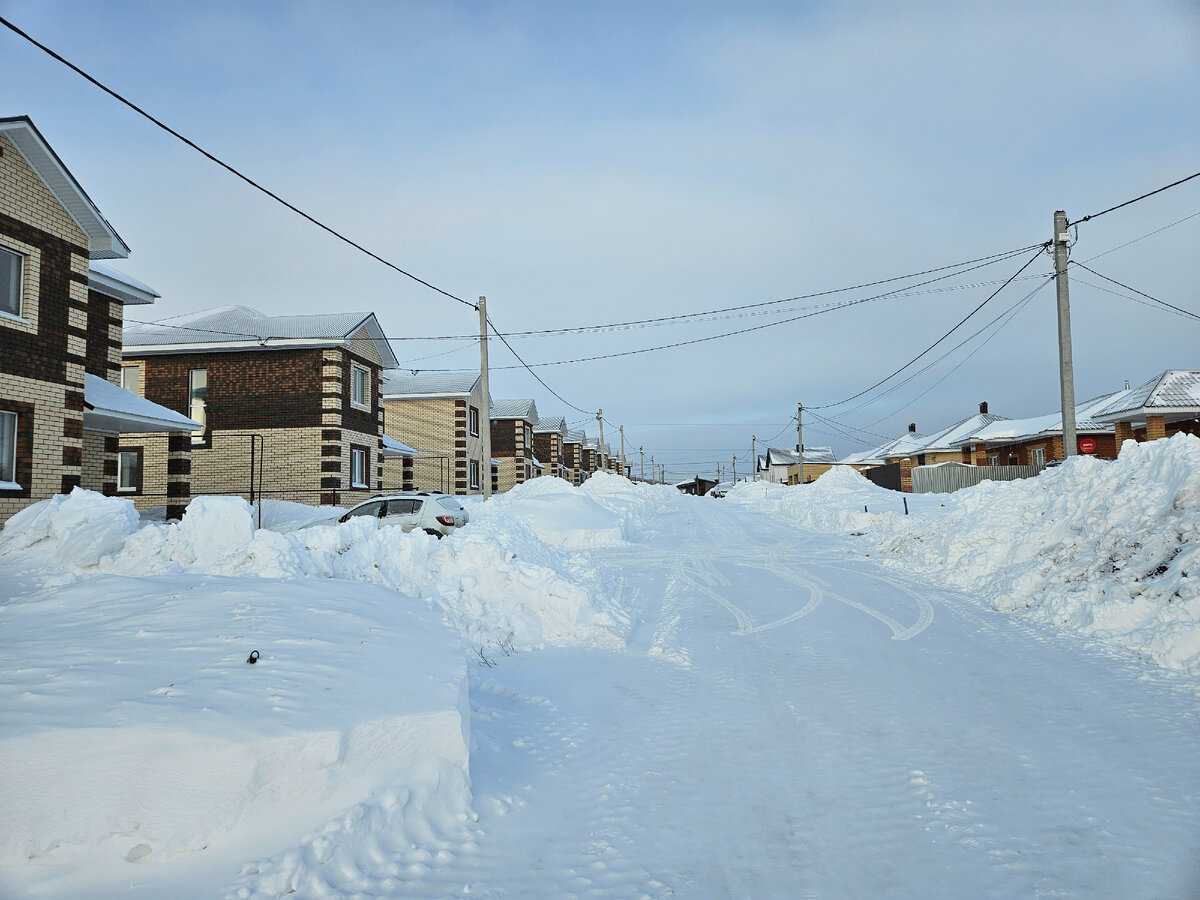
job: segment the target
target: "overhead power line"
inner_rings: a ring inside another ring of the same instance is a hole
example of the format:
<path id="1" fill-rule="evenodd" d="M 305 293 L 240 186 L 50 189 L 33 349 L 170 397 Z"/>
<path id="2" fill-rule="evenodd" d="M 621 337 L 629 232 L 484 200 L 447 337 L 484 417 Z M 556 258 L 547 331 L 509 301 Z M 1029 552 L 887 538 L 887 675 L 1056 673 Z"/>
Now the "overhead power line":
<path id="1" fill-rule="evenodd" d="M 1200 314 L 1191 311 L 1168 303 L 1100 273 L 1081 263 L 1071 261 L 1071 265 L 1081 268 L 1102 279 L 1147 299 L 1163 307 L 1191 318 L 1200 320 Z"/>
<path id="2" fill-rule="evenodd" d="M 586 415 L 592 415 L 591 411 L 584 409 L 573 404 L 568 401 L 546 383 L 522 358 L 515 350 L 505 336 L 495 326 L 489 316 L 487 324 L 523 367 L 552 395 L 570 408 Z"/>
<path id="3" fill-rule="evenodd" d="M 38 41 L 6 18 L 0 16 L 0 23 L 76 73 L 115 99 L 252 187 L 331 235 L 402 275 L 446 297 L 475 309 L 475 304 L 449 292 L 396 265 L 299 208 L 208 151 L 129 100 L 47 46 Z"/>
<path id="4" fill-rule="evenodd" d="M 1085 216 L 1080 219 L 1068 222 L 1068 226 L 1086 222 L 1120 209 L 1200 177 L 1200 171 L 1164 186 L 1123 202 L 1097 213 Z"/>
<path id="5" fill-rule="evenodd" d="M 1015 273 L 948 331 L 909 361 L 885 377 L 869 387 L 837 402 L 813 406 L 811 409 L 824 409 L 842 405 L 860 397 L 879 387 L 912 365 L 945 340 L 1010 284 L 1041 255 L 1050 242 L 1042 244 L 1030 259 Z"/>

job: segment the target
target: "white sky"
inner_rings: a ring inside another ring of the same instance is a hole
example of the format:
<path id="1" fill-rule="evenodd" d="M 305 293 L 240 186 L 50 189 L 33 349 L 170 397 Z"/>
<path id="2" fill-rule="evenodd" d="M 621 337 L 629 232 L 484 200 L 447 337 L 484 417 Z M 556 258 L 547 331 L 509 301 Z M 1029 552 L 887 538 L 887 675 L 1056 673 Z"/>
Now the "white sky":
<path id="1" fill-rule="evenodd" d="M 421 278 L 469 300 L 485 294 L 494 323 L 505 332 L 671 316 L 837 289 L 1015 249 L 1048 239 L 1055 208 L 1078 220 L 1200 170 L 1200 13 L 1194 3 L 940 4 L 743 4 L 719 10 L 694 4 L 376 3 L 209 4 L 0 2 L 0 13 L 111 87 L 282 196 Z M 471 334 L 476 314 L 346 247 L 249 188 L 13 34 L 0 28 L 0 115 L 29 115 L 134 252 L 120 267 L 164 295 L 155 308 L 130 311 L 155 318 L 241 302 L 272 314 L 374 310 L 390 337 Z M 606 411 L 606 439 L 624 422 L 634 469 L 640 444 L 677 480 L 738 456 L 744 474 L 752 434 L 791 445 L 796 402 L 817 408 L 856 394 L 909 360 L 995 290 L 989 285 L 869 304 L 692 347 L 537 370 L 573 406 Z M 889 439 L 914 422 L 927 434 L 969 415 L 986 399 L 993 413 L 1021 418 L 1053 412 L 1059 402 L 1052 285 L 955 372 L 986 334 L 876 403 L 819 409 L 820 414 Z M 1166 367 L 1196 367 L 1200 323 L 1097 290 L 1102 281 L 1076 269 L 1071 285 L 1077 396 L 1082 399 L 1141 382 Z M 1200 312 L 1200 216 L 1088 263 L 1099 272 L 1174 305 Z M 512 341 L 530 364 L 629 351 L 775 322 L 807 301 L 767 308 L 771 315 Z M 1200 212 L 1200 179 L 1082 225 L 1072 258 L 1083 261 Z M 401 341 L 395 349 L 408 368 L 466 368 L 478 362 L 471 343 Z M 494 371 L 494 397 L 534 397 L 542 414 L 585 420 L 520 370 Z M 1032 291 L 1037 278 L 1004 291 L 930 360 Z M 832 444 L 839 456 L 865 448 L 806 415 L 805 444 Z M 941 283 L 951 287 L 1009 278 L 1027 256 Z M 506 349 L 493 347 L 493 367 L 514 364 Z M 1052 266 L 1043 256 L 1027 272 L 1044 277 Z"/>

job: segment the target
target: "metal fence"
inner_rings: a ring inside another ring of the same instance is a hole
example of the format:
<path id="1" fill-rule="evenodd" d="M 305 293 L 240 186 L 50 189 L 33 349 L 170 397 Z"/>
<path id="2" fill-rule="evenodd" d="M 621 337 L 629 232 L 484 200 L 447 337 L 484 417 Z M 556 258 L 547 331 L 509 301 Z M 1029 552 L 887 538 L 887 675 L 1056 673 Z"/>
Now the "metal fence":
<path id="1" fill-rule="evenodd" d="M 985 480 L 998 481 L 1009 481 L 1033 477 L 1039 474 L 1044 467 L 1035 465 L 1015 466 L 976 466 L 954 463 L 945 463 L 937 465 L 913 467 L 912 472 L 912 493 L 948 493 L 974 486 Z"/>
<path id="2" fill-rule="evenodd" d="M 864 470 L 862 474 L 879 487 L 895 491 L 901 491 L 902 487 L 901 480 L 901 463 L 894 463 L 889 465 L 879 466 Z"/>

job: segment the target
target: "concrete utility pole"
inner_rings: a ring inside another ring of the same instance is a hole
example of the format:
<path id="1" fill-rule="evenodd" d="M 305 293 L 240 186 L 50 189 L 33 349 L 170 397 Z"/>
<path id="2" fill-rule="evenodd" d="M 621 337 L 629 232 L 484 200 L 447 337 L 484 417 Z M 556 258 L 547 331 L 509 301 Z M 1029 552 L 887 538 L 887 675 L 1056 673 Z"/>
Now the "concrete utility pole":
<path id="1" fill-rule="evenodd" d="M 1059 349 L 1060 383 L 1062 411 L 1062 436 L 1064 457 L 1068 458 L 1078 454 L 1076 431 L 1073 369 L 1067 268 L 1069 234 L 1067 228 L 1067 219 L 1064 211 L 1059 210 L 1054 213 L 1054 229 L 1053 248 L 1056 282 Z"/>
<path id="2" fill-rule="evenodd" d="M 798 456 L 800 468 L 800 476 L 799 483 L 803 484 L 804 448 L 802 437 L 802 416 L 803 408 L 802 404 L 798 403 L 797 420 L 797 440 Z"/>
<path id="3" fill-rule="evenodd" d="M 732 480 L 735 484 L 737 480 L 736 471 L 736 456 L 732 458 Z"/>
<path id="4" fill-rule="evenodd" d="M 599 469 L 604 471 L 604 426 L 602 409 L 598 409 L 596 416 L 599 426 L 599 447 L 598 451 L 599 463 Z"/>
<path id="5" fill-rule="evenodd" d="M 492 482 L 490 418 L 490 399 L 488 353 L 488 326 L 485 297 L 480 295 L 478 303 L 480 326 L 480 357 L 482 398 L 479 419 L 480 436 L 482 440 L 483 457 L 481 474 L 483 494 L 485 500 L 490 498 L 492 493 Z"/>
<path id="6" fill-rule="evenodd" d="M 640 480 L 644 482 L 645 481 L 644 472 L 644 446 L 639 446 L 640 462 Z"/>
<path id="7" fill-rule="evenodd" d="M 751 457 L 752 469 L 752 477 L 751 481 L 756 481 L 758 470 L 757 465 L 756 442 L 756 435 L 752 435 L 752 453 Z"/>
<path id="8" fill-rule="evenodd" d="M 623 425 L 619 426 L 621 451 L 620 455 L 621 463 L 621 468 L 620 473 L 622 477 L 626 477 L 626 467 L 625 448 L 624 429 Z"/>
<path id="9" fill-rule="evenodd" d="M 651 465 L 652 481 L 656 479 L 657 475 L 657 470 L 656 466 L 654 462 L 654 457 L 652 453 L 651 458 Z"/>

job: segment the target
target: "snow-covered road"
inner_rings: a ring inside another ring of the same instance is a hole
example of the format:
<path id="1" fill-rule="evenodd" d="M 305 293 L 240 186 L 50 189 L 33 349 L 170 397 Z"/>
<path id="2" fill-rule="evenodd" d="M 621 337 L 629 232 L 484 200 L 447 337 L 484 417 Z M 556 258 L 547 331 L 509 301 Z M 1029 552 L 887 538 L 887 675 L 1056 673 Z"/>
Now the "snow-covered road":
<path id="1" fill-rule="evenodd" d="M 478 820 L 467 852 L 456 849 L 396 895 L 484 897 L 1081 897 L 1194 897 L 1200 892 L 1200 755 L 1195 752 L 1200 729 L 1194 685 L 1106 657 L 1074 637 L 1045 635 L 969 602 L 878 568 L 853 539 L 799 533 L 746 509 L 715 502 L 697 503 L 687 517 L 666 517 L 652 543 L 595 554 L 602 565 L 616 569 L 638 619 L 626 652 L 568 649 L 498 657 L 472 679 L 472 775 Z"/>

